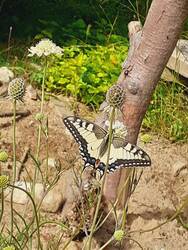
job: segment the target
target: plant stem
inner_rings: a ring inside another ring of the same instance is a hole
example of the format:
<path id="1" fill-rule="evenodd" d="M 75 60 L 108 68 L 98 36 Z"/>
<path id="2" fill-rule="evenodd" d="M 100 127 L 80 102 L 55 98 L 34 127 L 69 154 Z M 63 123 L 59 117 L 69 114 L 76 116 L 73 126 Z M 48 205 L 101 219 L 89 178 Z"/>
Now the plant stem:
<path id="1" fill-rule="evenodd" d="M 45 82 L 47 66 L 47 57 L 45 57 L 44 60 L 45 60 L 44 63 L 43 77 L 42 82 L 42 91 L 40 107 L 40 112 L 42 116 L 43 114 L 44 101 L 45 93 Z M 38 164 L 39 162 L 39 157 L 41 144 L 41 140 L 43 121 L 42 122 L 43 116 L 39 123 L 38 130 L 37 143 L 36 154 L 35 159 Z M 38 170 L 39 165 L 39 163 L 37 167 L 35 167 L 34 177 L 33 178 L 32 189 L 31 193 L 32 191 L 33 200 L 35 200 L 35 187 L 38 175 L 39 169 Z M 32 239 L 31 237 L 30 245 L 30 249 L 32 249 Z"/>
<path id="2" fill-rule="evenodd" d="M 102 247 L 101 246 L 99 250 L 101 250 L 105 249 L 105 247 L 109 245 L 114 239 L 112 236 Z"/>
<path id="3" fill-rule="evenodd" d="M 13 103 L 13 176 L 12 181 L 13 185 L 15 184 L 16 176 L 16 101 L 14 98 Z M 10 235 L 10 242 L 12 241 L 13 235 L 14 216 L 13 211 L 14 211 L 13 206 L 13 199 L 14 187 L 11 191 L 11 198 L 10 202 L 11 206 L 10 205 L 11 211 L 11 220 L 10 224 L 11 222 Z"/>
<path id="4" fill-rule="evenodd" d="M 47 66 L 47 58 L 45 57 L 44 69 L 43 71 L 42 88 L 41 102 L 40 107 L 40 113 L 43 114 L 44 101 L 45 91 L 45 82 Z M 41 142 L 42 126 L 42 121 L 40 121 L 40 123 L 38 127 L 38 131 L 37 144 L 36 154 L 35 158 L 37 162 L 39 161 L 39 157 Z M 35 186 L 38 174 L 38 167 L 36 167 L 35 170 L 33 181 L 32 194 L 33 192 L 33 199 L 35 196 Z"/>
<path id="5" fill-rule="evenodd" d="M 0 189 L 1 193 L 0 195 L 1 199 L 1 205 L 0 218 L 0 224 L 3 216 L 4 210 L 4 192 L 3 188 Z"/>
<path id="6" fill-rule="evenodd" d="M 45 80 L 46 76 L 47 64 L 47 58 L 45 57 L 44 69 L 43 72 L 42 87 L 41 103 L 40 108 L 40 113 L 43 114 L 44 101 L 45 93 Z M 38 129 L 38 140 L 37 145 L 36 158 L 38 161 L 40 151 L 41 137 L 42 127 L 42 123 L 40 122 Z"/>
<path id="7" fill-rule="evenodd" d="M 112 127 L 115 115 L 115 109 L 113 106 L 110 119 L 109 134 L 108 146 L 107 153 L 107 160 L 106 164 L 103 178 L 101 186 L 101 189 L 98 197 L 97 204 L 95 212 L 94 217 L 91 228 L 91 230 L 88 241 L 88 250 L 91 250 L 92 238 L 95 231 L 96 224 L 99 211 L 102 198 L 105 182 L 106 177 L 109 164 L 110 154 L 111 145 L 112 141 L 113 133 Z M 86 242 L 86 246 L 87 248 L 87 244 Z"/>
<path id="8" fill-rule="evenodd" d="M 9 183 L 9 185 L 12 189 L 13 190 L 14 188 L 18 189 L 22 191 L 29 197 L 31 201 L 33 206 L 33 210 L 35 215 L 36 222 L 37 232 L 38 243 L 37 250 L 41 249 L 42 250 L 42 247 L 40 237 L 40 230 L 39 217 L 37 213 L 37 209 L 35 203 L 35 202 L 30 193 L 22 188 L 17 186 L 11 185 Z"/>
<path id="9" fill-rule="evenodd" d="M 14 185 L 16 178 L 16 100 L 14 100 L 13 103 L 13 185 Z"/>

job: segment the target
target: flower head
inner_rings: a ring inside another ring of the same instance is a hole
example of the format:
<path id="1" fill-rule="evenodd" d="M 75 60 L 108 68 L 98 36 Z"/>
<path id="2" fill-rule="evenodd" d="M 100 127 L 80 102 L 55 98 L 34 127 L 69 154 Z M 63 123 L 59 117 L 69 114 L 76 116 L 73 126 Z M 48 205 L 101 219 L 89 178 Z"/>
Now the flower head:
<path id="1" fill-rule="evenodd" d="M 35 120 L 40 121 L 38 122 L 42 122 L 42 121 L 44 118 L 44 114 L 42 113 L 37 113 L 35 116 Z"/>
<path id="2" fill-rule="evenodd" d="M 25 83 L 23 79 L 21 78 L 17 78 L 13 79 L 9 84 L 8 89 L 8 96 L 10 99 L 17 100 L 21 100 L 22 102 L 22 99 L 25 93 Z"/>
<path id="3" fill-rule="evenodd" d="M 15 247 L 13 246 L 9 246 L 2 249 L 3 250 L 15 250 Z"/>
<path id="4" fill-rule="evenodd" d="M 6 162 L 8 158 L 8 154 L 4 151 L 0 151 L 0 162 Z"/>
<path id="5" fill-rule="evenodd" d="M 62 48 L 58 46 L 49 39 L 42 39 L 42 40 L 35 45 L 36 46 L 31 46 L 30 49 L 28 49 L 30 53 L 28 56 L 31 56 L 29 57 L 36 55 L 39 57 L 44 56 L 48 56 L 52 54 L 61 55 L 63 53 L 63 49 Z"/>
<path id="6" fill-rule="evenodd" d="M 106 100 L 109 105 L 109 106 L 114 107 L 120 109 L 124 101 L 125 97 L 125 92 L 124 88 L 119 85 L 115 84 L 117 85 L 112 86 L 108 91 L 106 95 Z"/>
<path id="7" fill-rule="evenodd" d="M 4 175 L 0 175 L 0 188 L 4 188 L 2 189 L 6 188 L 9 182 L 9 176 Z"/>
<path id="8" fill-rule="evenodd" d="M 121 241 L 125 235 L 124 231 L 120 229 L 121 230 L 116 230 L 113 235 L 114 239 L 117 241 Z"/>

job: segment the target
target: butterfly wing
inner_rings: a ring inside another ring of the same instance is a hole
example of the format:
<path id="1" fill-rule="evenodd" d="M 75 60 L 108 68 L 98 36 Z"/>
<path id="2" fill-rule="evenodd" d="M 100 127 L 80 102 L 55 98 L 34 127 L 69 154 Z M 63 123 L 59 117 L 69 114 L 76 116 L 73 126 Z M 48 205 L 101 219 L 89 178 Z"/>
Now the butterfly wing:
<path id="1" fill-rule="evenodd" d="M 70 132 L 72 134 L 79 146 L 80 153 L 85 163 L 85 167 L 91 165 L 95 167 L 96 165 L 96 161 L 99 159 L 101 144 L 106 136 L 108 134 L 107 133 L 104 129 L 97 125 L 93 123 L 83 119 L 77 118 L 79 117 L 70 116 L 68 117 L 67 117 L 63 120 L 65 125 Z"/>
<path id="2" fill-rule="evenodd" d="M 137 146 L 130 143 L 124 140 L 123 138 L 115 136 L 112 141 L 110 156 L 109 165 L 107 172 L 113 172 L 117 169 L 123 167 L 143 167 L 150 166 L 151 164 L 151 160 L 148 154 L 143 150 Z M 105 155 L 99 160 L 101 161 L 99 167 L 102 175 L 104 171 L 107 158 L 107 153 L 105 153 Z"/>

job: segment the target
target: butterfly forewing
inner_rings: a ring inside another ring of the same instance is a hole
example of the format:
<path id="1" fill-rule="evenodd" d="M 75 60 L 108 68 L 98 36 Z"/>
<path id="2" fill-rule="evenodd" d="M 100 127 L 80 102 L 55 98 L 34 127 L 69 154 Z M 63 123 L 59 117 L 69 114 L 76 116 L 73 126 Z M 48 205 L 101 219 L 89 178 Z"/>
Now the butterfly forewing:
<path id="1" fill-rule="evenodd" d="M 88 120 L 81 119 L 77 117 L 69 116 L 71 117 L 67 117 L 63 120 L 65 125 L 71 133 L 75 139 L 79 146 L 80 153 L 85 163 L 85 166 L 92 165 L 95 167 L 95 163 L 96 161 L 99 157 L 100 150 L 100 146 L 104 138 L 107 134 L 107 132 L 96 124 L 86 121 Z"/>

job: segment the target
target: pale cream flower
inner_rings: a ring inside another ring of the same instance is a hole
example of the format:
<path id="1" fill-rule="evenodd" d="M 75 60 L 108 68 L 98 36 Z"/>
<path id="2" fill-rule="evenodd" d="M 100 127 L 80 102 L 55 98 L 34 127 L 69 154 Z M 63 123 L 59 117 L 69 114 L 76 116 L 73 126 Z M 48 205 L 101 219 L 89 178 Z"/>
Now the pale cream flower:
<path id="1" fill-rule="evenodd" d="M 44 56 L 48 56 L 52 54 L 61 55 L 62 55 L 63 51 L 63 49 L 62 48 L 58 46 L 49 39 L 43 39 L 34 46 L 32 46 L 28 49 L 30 53 L 29 54 L 28 56 L 33 57 L 31 56 L 37 55 L 39 57 Z"/>

